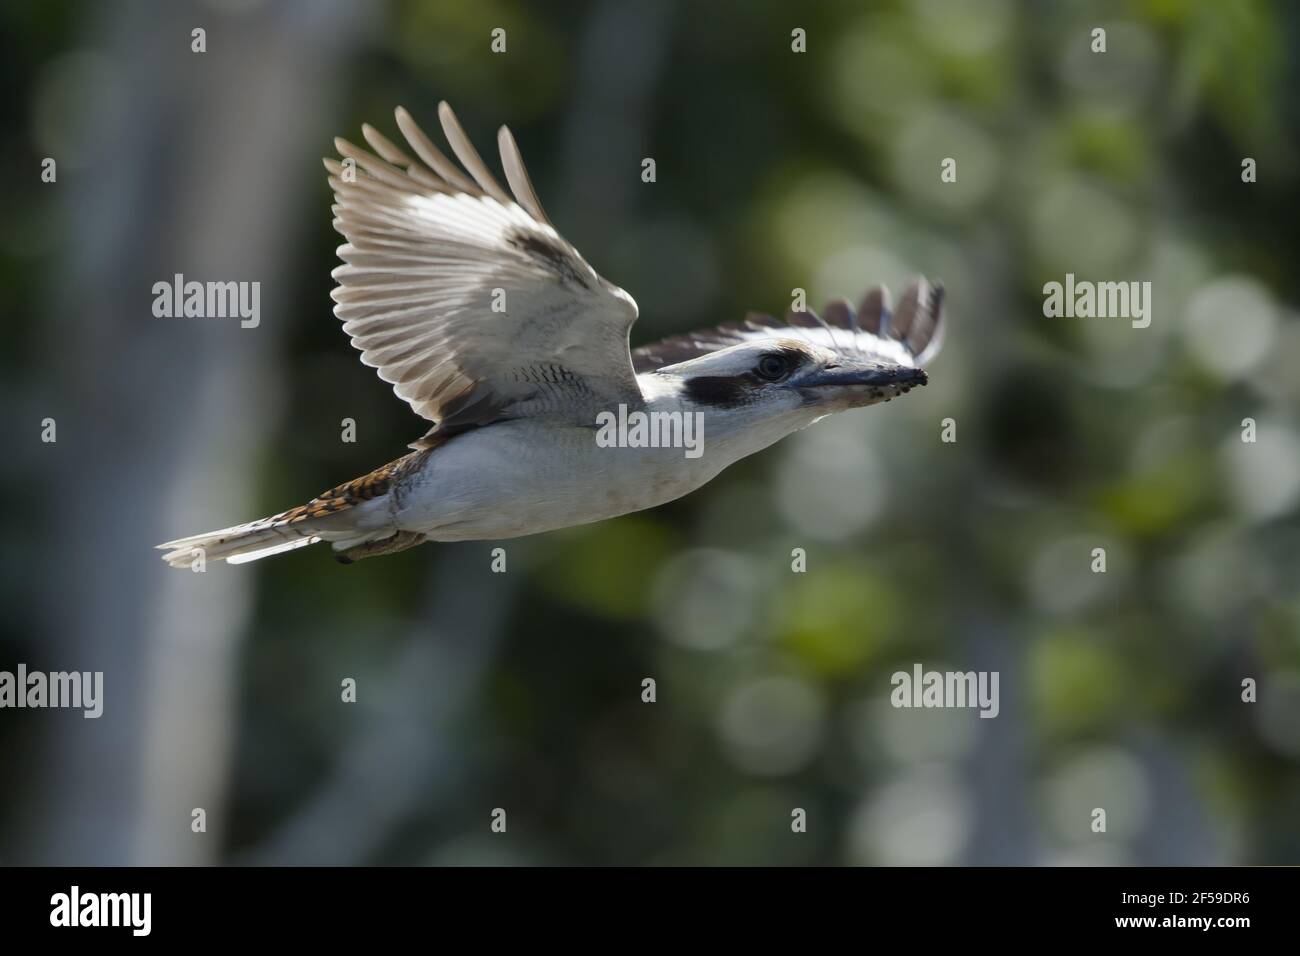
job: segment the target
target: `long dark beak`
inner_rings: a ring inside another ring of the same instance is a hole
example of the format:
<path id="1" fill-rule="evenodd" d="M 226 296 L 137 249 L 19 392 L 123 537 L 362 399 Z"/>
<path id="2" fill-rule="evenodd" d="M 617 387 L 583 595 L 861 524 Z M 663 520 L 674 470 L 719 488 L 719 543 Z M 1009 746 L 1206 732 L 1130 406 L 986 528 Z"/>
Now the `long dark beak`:
<path id="1" fill-rule="evenodd" d="M 927 384 L 928 378 L 923 369 L 885 364 L 847 364 L 829 367 L 798 382 L 798 387 L 829 387 L 862 386 L 877 388 L 890 388 L 902 391 Z"/>

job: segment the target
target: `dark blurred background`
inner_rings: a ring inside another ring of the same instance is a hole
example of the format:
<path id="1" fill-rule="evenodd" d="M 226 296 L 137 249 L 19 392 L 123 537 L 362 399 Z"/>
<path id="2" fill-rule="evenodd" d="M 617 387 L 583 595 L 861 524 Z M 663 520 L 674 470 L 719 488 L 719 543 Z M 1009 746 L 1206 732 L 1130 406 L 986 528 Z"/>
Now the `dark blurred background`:
<path id="1" fill-rule="evenodd" d="M 1210 0 L 1111 2 L 558 3 L 301 0 L 79 3 L 49 0 L 0 7 L 5 192 L 0 240 L 4 447 L 0 669 L 104 670 L 106 712 L 0 710 L 0 863 L 1177 864 L 1300 862 L 1300 329 L 1297 300 L 1300 5 Z M 321 546 L 252 565 L 178 574 L 159 561 L 154 543 L 279 511 L 399 455 L 426 427 L 359 361 L 330 311 L 335 235 L 321 156 L 367 121 L 394 137 L 393 106 L 403 104 L 432 132 L 445 97 L 488 157 L 498 123 L 512 126 L 550 216 L 599 271 L 639 300 L 632 344 L 789 305 L 792 288 L 808 288 L 811 306 L 922 271 L 948 285 L 951 327 L 929 387 L 889 406 L 830 419 L 733 468 L 686 500 L 614 521 L 507 543 L 508 573 L 490 572 L 491 542 L 430 546 L 344 568 Z M 889 675 L 913 665 L 1001 672 L 1001 715 L 891 709 Z M 1042 285 L 1065 276 L 1152 282 L 1154 320 L 1044 318 Z M 261 282 L 261 321 L 154 318 L 151 285 L 173 277 Z M 958 159 L 957 183 L 938 182 L 942 158 Z M 343 678 L 358 680 L 358 702 L 339 701 Z M 794 547 L 807 549 L 808 572 L 790 573 Z M 641 182 L 641 158 L 656 159 L 658 182 Z M 1091 573 L 1093 548 L 1107 548 L 1107 573 Z M 1092 808 L 1107 809 L 1107 833 L 1091 832 Z M 790 832 L 794 807 L 808 811 L 807 833 Z M 508 811 L 508 833 L 489 831 L 496 807 Z M 657 680 L 657 703 L 641 702 L 642 678 Z M 1107 52 L 1090 51 L 1093 28 L 1107 29 Z M 57 159 L 57 182 L 40 181 L 43 158 Z M 207 810 L 207 833 L 190 831 L 194 807 Z M 807 53 L 791 52 L 792 29 L 807 30 Z M 1258 182 L 1242 183 L 1243 158 L 1257 160 Z M 342 419 L 357 421 L 356 444 L 340 441 Z M 205 29 L 207 53 L 190 52 L 193 28 Z M 57 443 L 40 441 L 44 418 L 57 421 Z M 1246 677 L 1258 681 L 1258 703 L 1241 701 Z M 506 29 L 507 53 L 488 48 L 496 27 Z M 942 419 L 955 420 L 957 442 L 940 442 Z"/>

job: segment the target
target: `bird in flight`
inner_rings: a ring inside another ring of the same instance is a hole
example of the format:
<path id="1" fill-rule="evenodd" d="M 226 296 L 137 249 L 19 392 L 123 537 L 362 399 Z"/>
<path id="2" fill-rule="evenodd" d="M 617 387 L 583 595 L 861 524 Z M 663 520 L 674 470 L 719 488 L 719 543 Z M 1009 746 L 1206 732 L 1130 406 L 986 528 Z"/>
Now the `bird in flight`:
<path id="1" fill-rule="evenodd" d="M 324 160 L 335 195 L 334 226 L 345 238 L 335 276 L 335 312 L 361 356 L 430 427 L 407 455 L 282 513 L 245 524 L 160 544 L 165 562 L 180 569 L 211 560 L 241 563 L 326 540 L 344 563 L 400 551 L 424 542 L 512 538 L 606 519 L 661 505 L 699 488 L 729 465 L 830 414 L 888 400 L 928 381 L 922 367 L 938 352 L 943 336 L 943 289 L 920 278 L 910 281 L 894 310 L 884 287 L 868 290 L 855 310 L 846 300 L 831 301 L 821 312 L 792 311 L 784 321 L 751 313 L 743 323 L 687 334 L 630 350 L 628 333 L 639 312 L 632 296 L 600 276 L 550 222 L 535 193 L 511 132 L 502 126 L 497 138 L 509 192 L 492 175 L 445 101 L 438 114 L 457 166 L 400 107 L 395 117 L 410 153 L 365 124 L 363 135 L 373 152 L 336 139 L 340 159 Z"/>

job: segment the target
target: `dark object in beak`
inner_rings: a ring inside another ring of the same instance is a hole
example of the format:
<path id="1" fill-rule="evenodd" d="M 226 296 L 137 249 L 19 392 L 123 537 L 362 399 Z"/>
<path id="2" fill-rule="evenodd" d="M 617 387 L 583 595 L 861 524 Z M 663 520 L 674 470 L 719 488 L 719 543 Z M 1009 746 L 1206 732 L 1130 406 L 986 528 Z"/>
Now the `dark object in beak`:
<path id="1" fill-rule="evenodd" d="M 843 365 L 829 368 L 801 380 L 798 384 L 799 388 L 814 387 L 861 386 L 904 390 L 927 384 L 929 378 L 923 369 L 893 365 Z"/>

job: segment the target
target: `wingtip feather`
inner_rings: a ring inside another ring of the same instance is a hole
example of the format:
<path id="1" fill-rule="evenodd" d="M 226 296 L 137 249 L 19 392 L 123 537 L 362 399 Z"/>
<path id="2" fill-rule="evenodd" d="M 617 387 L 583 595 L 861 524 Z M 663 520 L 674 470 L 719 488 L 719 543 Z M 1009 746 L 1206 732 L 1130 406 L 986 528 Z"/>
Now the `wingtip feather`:
<path id="1" fill-rule="evenodd" d="M 467 172 L 478 184 L 484 192 L 503 203 L 509 204 L 513 201 L 492 175 L 480 156 L 449 105 L 445 101 L 441 101 L 438 110 L 444 133 L 455 155 Z"/>

